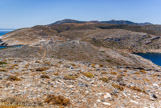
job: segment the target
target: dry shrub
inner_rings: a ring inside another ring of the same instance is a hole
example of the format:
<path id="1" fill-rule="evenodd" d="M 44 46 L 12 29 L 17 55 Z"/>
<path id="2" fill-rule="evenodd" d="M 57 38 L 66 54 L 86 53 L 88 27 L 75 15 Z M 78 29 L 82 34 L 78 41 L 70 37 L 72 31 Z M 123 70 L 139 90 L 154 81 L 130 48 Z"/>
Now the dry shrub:
<path id="1" fill-rule="evenodd" d="M 135 72 L 135 74 L 140 74 L 140 72 Z"/>
<path id="2" fill-rule="evenodd" d="M 145 74 L 148 73 L 144 70 L 140 70 L 140 72 Z"/>
<path id="3" fill-rule="evenodd" d="M 145 81 L 143 82 L 149 82 L 150 80 L 146 78 L 142 79 Z"/>
<path id="4" fill-rule="evenodd" d="M 21 79 L 16 76 L 8 76 L 7 80 L 12 81 L 21 81 Z"/>
<path id="5" fill-rule="evenodd" d="M 58 76 L 60 74 L 58 73 L 54 73 L 55 76 Z"/>
<path id="6" fill-rule="evenodd" d="M 39 77 L 45 79 L 49 79 L 51 78 L 47 75 L 44 74 Z"/>
<path id="7" fill-rule="evenodd" d="M 109 82 L 109 78 L 103 77 L 98 80 L 102 80 L 104 82 L 108 83 Z"/>
<path id="8" fill-rule="evenodd" d="M 14 64 L 12 65 L 13 67 L 18 66 L 18 64 Z"/>
<path id="9" fill-rule="evenodd" d="M 103 72 L 100 74 L 107 74 L 107 72 Z"/>
<path id="10" fill-rule="evenodd" d="M 4 68 L 0 68 L 0 72 L 7 72 L 9 69 Z"/>
<path id="11" fill-rule="evenodd" d="M 95 65 L 97 64 L 91 64 L 92 68 L 95 68 Z"/>
<path id="12" fill-rule="evenodd" d="M 76 75 L 70 75 L 68 76 L 64 76 L 64 79 L 67 80 L 76 80 L 76 78 L 80 77 Z"/>
<path id="13" fill-rule="evenodd" d="M 70 105 L 70 100 L 69 99 L 62 96 L 48 95 L 46 99 L 45 98 L 45 103 L 56 105 L 61 105 L 65 106 Z"/>
<path id="14" fill-rule="evenodd" d="M 40 67 L 42 68 L 37 68 L 36 71 L 45 71 L 49 69 L 48 67 Z"/>
<path id="15" fill-rule="evenodd" d="M 104 65 L 103 64 L 99 64 L 99 67 L 103 67 Z"/>
<path id="16" fill-rule="evenodd" d="M 131 86 L 130 89 L 135 90 L 139 92 L 147 93 L 145 91 L 145 90 L 135 86 Z"/>
<path id="17" fill-rule="evenodd" d="M 6 97 L 5 99 L 1 99 L 2 106 L 0 106 L 0 108 L 27 108 L 25 107 L 29 108 L 29 106 L 42 106 L 42 102 L 38 101 L 33 102 L 33 103 L 29 101 L 28 100 L 27 98 L 18 96 L 15 96 L 11 97 Z"/>
<path id="18" fill-rule="evenodd" d="M 94 76 L 95 75 L 89 72 L 85 72 L 87 73 L 83 73 L 83 75 L 89 78 L 93 78 Z"/>
<path id="19" fill-rule="evenodd" d="M 14 105 L 0 105 L 0 108 L 18 108 L 20 106 Z"/>
<path id="20" fill-rule="evenodd" d="M 109 74 L 116 75 L 117 75 L 117 72 L 112 72 Z"/>
<path id="21" fill-rule="evenodd" d="M 72 63 L 71 64 L 72 66 L 76 66 L 76 64 Z"/>
<path id="22" fill-rule="evenodd" d="M 121 86 L 116 84 L 112 84 L 113 87 L 119 89 L 117 90 L 123 91 L 125 89 Z"/>
<path id="23" fill-rule="evenodd" d="M 124 72 L 127 72 L 127 70 L 124 70 Z"/>
<path id="24" fill-rule="evenodd" d="M 43 64 L 48 65 L 50 66 L 52 64 L 50 62 L 46 62 Z"/>

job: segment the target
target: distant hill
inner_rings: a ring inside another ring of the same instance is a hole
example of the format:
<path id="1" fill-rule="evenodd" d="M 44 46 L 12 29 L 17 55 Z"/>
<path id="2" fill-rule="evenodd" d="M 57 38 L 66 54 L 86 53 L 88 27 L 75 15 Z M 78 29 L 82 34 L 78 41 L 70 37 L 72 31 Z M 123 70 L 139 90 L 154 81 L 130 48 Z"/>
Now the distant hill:
<path id="1" fill-rule="evenodd" d="M 85 21 L 81 21 L 70 19 L 63 19 L 65 20 L 56 21 L 56 22 L 51 24 L 51 25 L 55 24 L 59 24 L 70 23 L 85 23 Z"/>
<path id="2" fill-rule="evenodd" d="M 151 25 L 153 24 L 148 22 L 142 23 L 136 23 L 131 21 L 123 20 L 112 20 L 108 21 L 101 21 L 101 23 L 106 23 L 113 24 L 117 24 L 130 25 Z"/>
<path id="3" fill-rule="evenodd" d="M 97 23 L 102 23 L 115 24 L 129 25 L 151 25 L 153 24 L 148 22 L 142 23 L 136 23 L 131 21 L 125 20 L 117 20 L 103 21 L 82 21 L 71 19 L 63 19 L 65 20 L 55 21 L 57 22 L 50 24 L 53 25 L 58 24 L 71 23 L 90 23 L 88 22 Z"/>

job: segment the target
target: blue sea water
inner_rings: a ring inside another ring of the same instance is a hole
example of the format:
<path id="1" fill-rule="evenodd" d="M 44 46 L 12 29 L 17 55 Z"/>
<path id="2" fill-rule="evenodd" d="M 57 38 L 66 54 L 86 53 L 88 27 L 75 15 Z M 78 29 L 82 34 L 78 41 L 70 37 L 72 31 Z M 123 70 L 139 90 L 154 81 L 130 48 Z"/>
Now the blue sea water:
<path id="1" fill-rule="evenodd" d="M 1 36 L 11 31 L 0 31 L 0 36 Z"/>
<path id="2" fill-rule="evenodd" d="M 161 53 L 135 53 L 135 54 L 147 59 L 151 60 L 152 62 L 160 66 L 161 66 Z"/>

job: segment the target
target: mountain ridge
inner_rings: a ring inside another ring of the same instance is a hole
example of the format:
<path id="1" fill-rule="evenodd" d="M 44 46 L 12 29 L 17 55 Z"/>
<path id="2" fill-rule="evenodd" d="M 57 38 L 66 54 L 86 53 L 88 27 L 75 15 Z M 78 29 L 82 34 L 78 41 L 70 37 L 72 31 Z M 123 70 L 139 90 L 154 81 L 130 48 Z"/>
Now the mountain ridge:
<path id="1" fill-rule="evenodd" d="M 126 20 L 116 20 L 102 21 L 96 21 L 98 20 L 94 21 L 81 21 L 73 19 L 62 19 L 64 20 L 60 20 L 55 22 L 51 24 L 48 25 L 52 25 L 58 24 L 71 23 L 102 23 L 113 24 L 117 24 L 130 25 L 154 25 L 152 23 L 148 22 L 142 23 L 138 23 Z"/>

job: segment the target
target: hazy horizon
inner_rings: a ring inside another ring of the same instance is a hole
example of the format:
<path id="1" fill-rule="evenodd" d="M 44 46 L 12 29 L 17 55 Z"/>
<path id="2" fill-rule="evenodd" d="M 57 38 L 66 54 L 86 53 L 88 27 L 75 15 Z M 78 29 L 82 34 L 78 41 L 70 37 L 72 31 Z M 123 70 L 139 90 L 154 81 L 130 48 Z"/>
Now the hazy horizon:
<path id="1" fill-rule="evenodd" d="M 1 0 L 0 3 L 0 10 L 1 14 L 0 19 L 0 28 L 18 28 L 29 27 L 37 25 L 44 25 L 52 23 L 59 20 L 66 19 L 74 19 L 84 21 L 89 21 L 94 20 L 105 21 L 114 19 L 117 20 L 127 20 L 139 23 L 149 22 L 155 24 L 161 24 L 161 18 L 160 20 L 161 15 L 159 14 L 161 9 L 160 4 L 161 6 L 161 1 L 159 0 L 107 0 Z"/>

